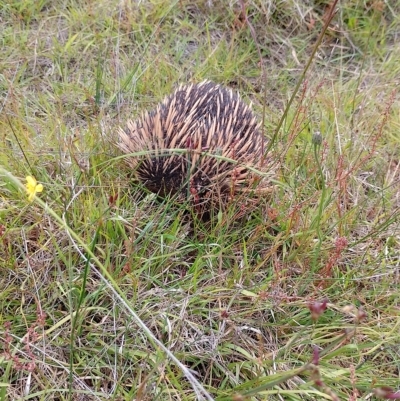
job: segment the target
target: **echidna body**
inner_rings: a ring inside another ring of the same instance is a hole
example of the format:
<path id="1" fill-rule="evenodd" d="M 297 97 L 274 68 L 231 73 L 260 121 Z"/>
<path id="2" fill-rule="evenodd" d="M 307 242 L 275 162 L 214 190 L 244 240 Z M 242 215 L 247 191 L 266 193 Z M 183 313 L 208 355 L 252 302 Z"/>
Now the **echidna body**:
<path id="1" fill-rule="evenodd" d="M 119 129 L 119 148 L 126 153 L 140 153 L 128 157 L 128 162 L 135 172 L 137 177 L 149 190 L 162 196 L 180 193 L 186 198 L 192 199 L 196 205 L 211 203 L 220 206 L 234 193 L 252 185 L 254 176 L 247 167 L 260 168 L 263 149 L 263 138 L 260 132 L 258 123 L 249 106 L 243 102 L 239 96 L 230 90 L 209 81 L 180 87 L 153 110 L 144 114 L 141 118 L 135 121 L 128 121 L 126 129 Z"/>

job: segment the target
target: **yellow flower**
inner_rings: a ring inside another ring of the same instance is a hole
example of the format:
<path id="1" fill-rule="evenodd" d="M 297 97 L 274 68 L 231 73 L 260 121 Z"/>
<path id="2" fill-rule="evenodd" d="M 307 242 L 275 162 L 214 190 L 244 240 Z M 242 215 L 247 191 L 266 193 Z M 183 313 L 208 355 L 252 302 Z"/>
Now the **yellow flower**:
<path id="1" fill-rule="evenodd" d="M 33 176 L 27 176 L 26 178 L 27 182 L 26 187 L 28 195 L 28 198 L 29 202 L 32 202 L 36 194 L 36 193 L 44 191 L 43 190 L 43 186 L 42 184 L 38 184 L 36 180 Z"/>

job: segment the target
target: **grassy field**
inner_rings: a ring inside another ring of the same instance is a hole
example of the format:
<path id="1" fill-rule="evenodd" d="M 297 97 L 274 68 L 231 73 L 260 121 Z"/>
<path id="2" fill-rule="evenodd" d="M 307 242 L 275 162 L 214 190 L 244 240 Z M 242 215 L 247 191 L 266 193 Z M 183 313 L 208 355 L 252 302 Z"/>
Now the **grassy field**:
<path id="1" fill-rule="evenodd" d="M 0 400 L 139 400 L 359 400 L 400 399 L 400 272 L 400 1 L 339 0 L 331 20 L 332 0 L 165 1 L 15 0 L 0 3 Z M 182 218 L 190 207 L 144 193 L 114 145 L 117 127 L 153 107 L 179 84 L 209 79 L 238 91 L 260 119 L 269 145 L 269 169 L 264 180 L 272 192 L 244 199 L 240 196 L 209 224 Z M 27 177 L 35 177 L 39 186 L 30 178 L 31 197 L 26 190 Z"/>

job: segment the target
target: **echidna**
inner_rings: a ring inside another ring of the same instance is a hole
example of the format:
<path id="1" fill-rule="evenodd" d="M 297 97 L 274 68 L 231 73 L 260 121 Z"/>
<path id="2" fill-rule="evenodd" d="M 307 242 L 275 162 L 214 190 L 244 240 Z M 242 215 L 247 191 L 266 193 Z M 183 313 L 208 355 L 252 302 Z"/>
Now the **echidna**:
<path id="1" fill-rule="evenodd" d="M 178 194 L 192 201 L 197 208 L 203 205 L 205 209 L 212 205 L 220 207 L 234 194 L 252 186 L 257 178 L 247 167 L 260 168 L 263 149 L 263 140 L 258 123 L 249 106 L 243 102 L 239 96 L 228 89 L 209 81 L 204 81 L 200 83 L 181 86 L 154 109 L 135 121 L 128 121 L 126 129 L 119 129 L 119 148 L 127 154 L 140 153 L 136 155 L 128 156 L 127 160 L 138 178 L 147 189 L 162 196 L 170 194 Z"/>

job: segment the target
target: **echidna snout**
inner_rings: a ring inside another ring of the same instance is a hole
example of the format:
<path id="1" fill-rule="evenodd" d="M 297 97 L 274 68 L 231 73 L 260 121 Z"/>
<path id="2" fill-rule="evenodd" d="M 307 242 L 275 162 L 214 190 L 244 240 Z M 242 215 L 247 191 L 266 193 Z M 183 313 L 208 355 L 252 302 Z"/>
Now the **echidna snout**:
<path id="1" fill-rule="evenodd" d="M 170 194 L 181 194 L 183 198 L 192 200 L 195 205 L 211 203 L 222 206 L 230 196 L 253 184 L 255 176 L 247 167 L 261 168 L 264 140 L 260 132 L 259 124 L 250 108 L 239 96 L 228 89 L 209 81 L 205 81 L 198 84 L 180 86 L 177 90 L 167 97 L 150 112 L 146 112 L 136 121 L 129 120 L 125 129 L 119 129 L 119 148 L 126 153 L 141 153 L 137 157 L 133 155 L 126 158 L 138 178 L 147 189 L 164 197 Z"/>

